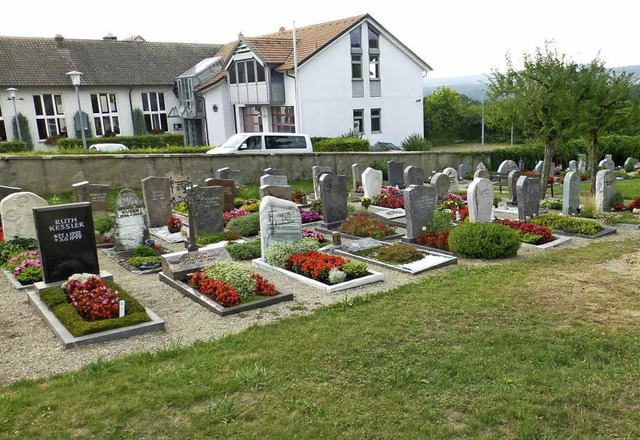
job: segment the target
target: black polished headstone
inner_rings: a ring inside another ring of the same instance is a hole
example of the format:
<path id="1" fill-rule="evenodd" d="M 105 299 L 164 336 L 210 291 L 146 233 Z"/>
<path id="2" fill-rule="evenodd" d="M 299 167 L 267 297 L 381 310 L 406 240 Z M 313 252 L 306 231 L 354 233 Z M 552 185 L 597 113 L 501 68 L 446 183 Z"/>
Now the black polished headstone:
<path id="1" fill-rule="evenodd" d="M 33 209 L 36 230 L 41 256 L 44 282 L 48 284 L 66 280 L 71 275 L 78 273 L 90 273 L 100 275 L 97 253 L 92 211 L 90 202 L 83 202 L 61 205 L 47 206 Z"/>

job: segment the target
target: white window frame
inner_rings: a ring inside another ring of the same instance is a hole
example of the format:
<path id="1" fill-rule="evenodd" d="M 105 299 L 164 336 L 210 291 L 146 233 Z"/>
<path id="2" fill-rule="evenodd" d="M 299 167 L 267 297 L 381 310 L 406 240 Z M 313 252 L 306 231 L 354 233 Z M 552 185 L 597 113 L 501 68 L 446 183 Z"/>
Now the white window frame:
<path id="1" fill-rule="evenodd" d="M 95 93 L 91 95 L 91 100 L 95 133 L 97 137 L 104 136 L 106 124 L 110 127 L 109 131 L 120 134 L 119 117 L 117 101 L 117 95 L 114 93 Z"/>
<path id="2" fill-rule="evenodd" d="M 372 108 L 371 111 L 371 132 L 374 133 L 381 133 L 382 131 L 381 120 L 381 108 Z M 378 125 L 377 129 L 378 130 L 374 129 L 375 125 L 374 121 L 376 121 L 377 119 L 377 125 Z"/>
<path id="3" fill-rule="evenodd" d="M 159 130 L 168 131 L 168 127 L 166 107 L 166 102 L 164 92 L 142 92 L 141 95 L 143 107 L 142 109 L 145 117 L 145 122 L 147 126 L 147 130 L 150 132 L 154 130 Z M 152 95 L 155 95 L 157 108 L 155 111 L 152 107 Z"/>
<path id="4" fill-rule="evenodd" d="M 353 112 L 353 130 L 357 133 L 359 133 L 364 134 L 365 130 L 364 123 L 364 109 L 354 109 Z"/>
<path id="5" fill-rule="evenodd" d="M 49 137 L 67 135 L 67 129 L 64 109 L 64 105 L 61 94 L 43 94 L 41 95 L 33 95 L 36 124 L 38 135 L 40 141 L 46 141 Z M 45 96 L 49 96 L 51 100 L 53 113 L 48 114 L 45 104 Z M 44 123 L 44 129 L 46 132 L 46 137 L 41 137 L 42 134 L 40 124 Z M 39 101 L 42 114 L 37 113 L 36 99 Z"/>

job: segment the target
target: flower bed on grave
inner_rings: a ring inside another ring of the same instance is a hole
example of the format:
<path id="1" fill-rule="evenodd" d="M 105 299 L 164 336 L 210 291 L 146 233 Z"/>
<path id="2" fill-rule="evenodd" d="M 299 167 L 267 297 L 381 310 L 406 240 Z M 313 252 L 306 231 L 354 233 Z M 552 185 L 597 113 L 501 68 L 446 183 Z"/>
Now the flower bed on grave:
<path id="1" fill-rule="evenodd" d="M 155 240 L 146 240 L 145 244 L 140 246 L 131 251 L 116 251 L 112 248 L 102 250 L 108 255 L 125 268 L 131 272 L 139 274 L 154 273 L 161 271 L 161 255 L 171 252 L 170 251 L 155 243 Z"/>
<path id="2" fill-rule="evenodd" d="M 392 186 L 381 186 L 381 194 L 375 195 L 371 198 L 371 204 L 377 206 L 385 208 L 393 209 L 404 208 L 404 199 L 401 191 L 398 187 Z"/>
<path id="3" fill-rule="evenodd" d="M 410 244 L 400 243 L 389 244 L 371 239 L 362 239 L 344 246 L 341 250 L 336 250 L 337 254 L 381 265 L 391 269 L 409 273 L 416 274 L 429 270 L 457 263 L 457 259 L 454 255 L 429 249 L 424 249 L 418 248 Z"/>
<path id="4" fill-rule="evenodd" d="M 264 260 L 260 259 L 253 260 L 254 266 L 279 273 L 299 281 L 303 283 L 328 292 L 333 292 L 384 280 L 384 274 L 369 269 L 366 263 L 347 259 L 338 255 L 327 254 L 318 250 L 318 243 L 314 240 L 307 238 L 297 242 L 284 242 L 271 245 L 267 250 Z"/>
<path id="5" fill-rule="evenodd" d="M 530 245 L 542 249 L 551 248 L 570 241 L 570 237 L 560 237 L 552 234 L 552 231 L 544 225 L 537 225 L 533 223 L 516 220 L 506 219 L 497 219 L 492 222 L 494 223 L 501 224 L 509 227 L 517 231 L 520 239 L 523 245 Z"/>
<path id="6" fill-rule="evenodd" d="M 342 223 L 337 229 L 337 231 L 343 233 L 346 237 L 359 238 L 371 237 L 377 239 L 389 239 L 398 238 L 402 235 L 397 233 L 396 229 L 377 219 L 371 213 L 359 212 L 360 213 L 355 213 Z"/>
<path id="7" fill-rule="evenodd" d="M 302 224 L 312 223 L 322 221 L 323 217 L 319 214 L 312 210 L 308 209 L 300 209 L 300 213 L 301 219 Z"/>
<path id="8" fill-rule="evenodd" d="M 0 241 L 0 263 L 5 274 L 15 287 L 19 289 L 26 288 L 43 279 L 43 274 L 39 250 L 37 250 L 37 242 L 32 239 L 15 239 L 8 242 Z"/>
<path id="9" fill-rule="evenodd" d="M 96 244 L 97 247 L 113 247 L 115 240 L 114 236 L 115 220 L 111 215 L 107 213 L 103 213 L 95 216 L 94 219 L 94 224 Z"/>
<path id="10" fill-rule="evenodd" d="M 533 218 L 529 222 L 536 225 L 543 225 L 560 234 L 573 236 L 577 236 L 585 238 L 596 238 L 616 232 L 614 228 L 606 228 L 595 221 L 556 214 L 543 214 Z"/>

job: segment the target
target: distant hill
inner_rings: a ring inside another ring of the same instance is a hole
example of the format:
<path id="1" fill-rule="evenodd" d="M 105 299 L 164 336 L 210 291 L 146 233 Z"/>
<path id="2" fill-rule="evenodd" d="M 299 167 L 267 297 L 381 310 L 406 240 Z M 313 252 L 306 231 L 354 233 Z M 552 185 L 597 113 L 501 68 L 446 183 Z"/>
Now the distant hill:
<path id="1" fill-rule="evenodd" d="M 489 76 L 489 74 L 479 74 L 473 75 L 443 78 L 432 78 L 427 75 L 423 80 L 423 90 L 425 96 L 429 96 L 438 88 L 442 86 L 446 86 L 477 101 L 481 101 L 485 86 L 484 84 Z M 616 73 L 620 73 L 624 71 L 631 73 L 638 78 L 640 78 L 640 65 L 632 65 L 612 68 Z"/>

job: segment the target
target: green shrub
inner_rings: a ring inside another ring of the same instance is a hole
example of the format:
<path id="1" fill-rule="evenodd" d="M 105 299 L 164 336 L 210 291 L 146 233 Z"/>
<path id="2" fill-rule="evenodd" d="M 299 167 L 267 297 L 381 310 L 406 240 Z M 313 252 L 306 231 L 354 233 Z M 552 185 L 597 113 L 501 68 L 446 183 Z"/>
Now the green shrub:
<path id="1" fill-rule="evenodd" d="M 313 200 L 312 201 L 309 208 L 309 209 L 314 212 L 318 214 L 322 215 L 322 202 L 320 198 L 318 198 Z"/>
<path id="2" fill-rule="evenodd" d="M 594 221 L 587 220 L 556 214 L 544 214 L 530 220 L 531 223 L 538 225 L 544 225 L 551 229 L 559 230 L 571 233 L 586 235 L 593 235 L 602 230 L 602 226 L 598 223 Z"/>
<path id="3" fill-rule="evenodd" d="M 130 258 L 126 262 L 131 265 L 138 268 L 154 264 L 161 264 L 161 256 L 135 256 Z"/>
<path id="4" fill-rule="evenodd" d="M 341 267 L 342 271 L 346 273 L 348 278 L 359 278 L 364 276 L 369 273 L 367 264 L 363 262 L 359 261 L 350 260 L 350 261 L 343 263 Z"/>
<path id="5" fill-rule="evenodd" d="M 329 270 L 328 276 L 328 280 L 329 284 L 333 285 L 334 284 L 338 284 L 345 281 L 347 274 L 343 271 L 336 268 L 333 268 Z"/>
<path id="6" fill-rule="evenodd" d="M 507 226 L 492 223 L 474 222 L 465 222 L 453 228 L 449 234 L 448 241 L 450 251 L 467 258 L 495 259 L 500 258 L 508 258 L 516 255 L 521 243 L 520 238 L 517 232 Z"/>
<path id="7" fill-rule="evenodd" d="M 220 242 L 225 240 L 228 241 L 236 240 L 240 238 L 240 234 L 236 231 L 223 231 L 225 232 L 214 233 L 210 233 L 201 235 L 196 238 L 196 243 L 200 245 L 206 245 Z"/>
<path id="8" fill-rule="evenodd" d="M 404 264 L 419 260 L 423 258 L 423 254 L 413 246 L 405 243 L 393 243 L 395 244 L 384 245 L 374 248 L 367 249 L 357 253 L 360 255 L 367 256 L 376 259 L 385 263 L 397 265 Z"/>
<path id="9" fill-rule="evenodd" d="M 103 214 L 99 214 L 94 217 L 94 229 L 100 234 L 104 234 L 115 228 L 116 224 L 114 218 L 109 214 L 105 213 Z"/>
<path id="10" fill-rule="evenodd" d="M 546 198 L 540 201 L 540 208 L 549 209 L 561 210 L 562 209 L 562 205 L 563 203 L 561 199 L 550 198 Z"/>
<path id="11" fill-rule="evenodd" d="M 22 113 L 18 113 L 18 119 L 21 137 L 26 146 L 27 151 L 33 149 L 33 143 L 29 126 L 29 120 Z M 16 120 L 15 116 L 12 120 L 12 128 L 14 139 L 18 139 L 18 127 L 16 124 Z"/>
<path id="12" fill-rule="evenodd" d="M 23 285 L 27 285 L 35 283 L 43 280 L 43 272 L 42 267 L 37 267 L 31 266 L 23 269 L 20 273 L 15 279 Z"/>
<path id="13" fill-rule="evenodd" d="M 269 246 L 264 257 L 266 262 L 270 265 L 276 267 L 283 268 L 285 260 L 289 258 L 292 255 L 298 253 L 303 253 L 312 250 L 318 250 L 319 246 L 317 240 L 310 238 L 304 238 L 300 241 L 292 242 L 283 242 L 274 244 Z"/>
<path id="14" fill-rule="evenodd" d="M 148 133 L 147 130 L 144 113 L 140 108 L 133 109 L 132 115 L 134 135 L 145 135 Z"/>
<path id="15" fill-rule="evenodd" d="M 118 136 L 117 141 L 125 145 L 130 149 L 150 148 L 161 149 L 170 146 L 184 146 L 184 136 L 180 134 L 161 134 L 159 135 Z M 59 148 L 64 150 L 78 148 L 82 149 L 82 139 L 76 138 L 67 138 L 65 139 L 60 139 L 57 144 Z M 104 142 L 104 138 L 87 138 L 87 145 Z"/>
<path id="16" fill-rule="evenodd" d="M 28 145 L 24 142 L 16 141 L 10 142 L 0 142 L 0 153 L 4 153 L 19 152 L 29 151 Z"/>
<path id="17" fill-rule="evenodd" d="M 437 233 L 439 233 L 445 230 L 448 230 L 452 228 L 451 213 L 441 210 L 436 210 L 433 214 L 427 225 L 426 231 L 433 230 Z"/>
<path id="18" fill-rule="evenodd" d="M 37 249 L 38 247 L 37 241 L 33 239 L 18 238 L 12 240 L 0 242 L 0 265 L 5 265 L 8 260 L 14 256 L 24 251 L 28 251 Z M 5 237 L 6 240 L 9 237 Z"/>
<path id="19" fill-rule="evenodd" d="M 433 147 L 432 142 L 424 138 L 421 134 L 417 133 L 412 133 L 401 141 L 402 148 L 406 151 L 429 151 Z"/>
<path id="20" fill-rule="evenodd" d="M 319 140 L 312 141 L 314 152 L 366 152 L 370 151 L 370 145 L 368 140 L 366 139 L 351 137 L 345 137 L 341 138 L 323 138 Z"/>
<path id="21" fill-rule="evenodd" d="M 252 273 L 250 268 L 246 267 L 239 263 L 231 261 L 221 261 L 205 268 L 203 271 L 206 275 L 216 280 L 225 281 L 236 290 L 241 298 L 245 298 L 255 293 L 255 281 L 251 276 Z"/>
<path id="22" fill-rule="evenodd" d="M 146 257 L 157 256 L 157 252 L 153 247 L 145 245 L 140 245 L 142 246 L 139 246 L 135 249 L 134 250 L 132 254 L 133 257 Z"/>
<path id="23" fill-rule="evenodd" d="M 225 246 L 230 256 L 235 260 L 249 260 L 261 257 L 261 239 L 256 239 L 247 242 L 241 243 L 235 243 Z"/>
<path id="24" fill-rule="evenodd" d="M 254 212 L 245 216 L 234 218 L 229 221 L 226 227 L 228 230 L 237 232 L 241 236 L 248 237 L 257 235 L 260 229 L 260 218 L 258 212 Z"/>

